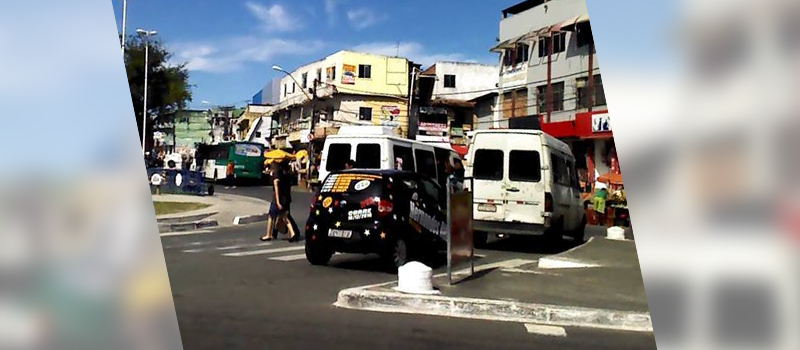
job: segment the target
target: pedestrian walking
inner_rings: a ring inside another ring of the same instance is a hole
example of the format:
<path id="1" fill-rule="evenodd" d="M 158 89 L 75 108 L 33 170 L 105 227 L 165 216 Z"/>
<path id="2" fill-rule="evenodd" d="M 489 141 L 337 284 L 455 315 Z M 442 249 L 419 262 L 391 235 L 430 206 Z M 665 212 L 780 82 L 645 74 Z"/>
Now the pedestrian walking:
<path id="1" fill-rule="evenodd" d="M 269 210 L 265 233 L 260 239 L 263 241 L 269 241 L 277 237 L 278 233 L 277 226 L 277 222 L 279 214 L 279 210 L 277 204 L 276 188 L 275 183 L 277 179 L 278 170 L 278 164 L 275 162 L 267 166 L 267 175 L 273 185 L 273 200 L 271 201 Z"/>
<path id="2" fill-rule="evenodd" d="M 284 160 L 278 164 L 277 169 L 273 178 L 273 201 L 277 210 L 277 214 L 274 220 L 276 224 L 282 222 L 286 225 L 287 230 L 289 234 L 289 242 L 297 242 L 299 239 L 299 229 L 291 214 L 291 207 L 292 197 L 291 192 L 292 182 L 292 178 L 290 166 L 288 160 Z M 262 237 L 262 240 L 268 241 L 273 239 L 273 229 L 268 224 L 266 236 Z"/>

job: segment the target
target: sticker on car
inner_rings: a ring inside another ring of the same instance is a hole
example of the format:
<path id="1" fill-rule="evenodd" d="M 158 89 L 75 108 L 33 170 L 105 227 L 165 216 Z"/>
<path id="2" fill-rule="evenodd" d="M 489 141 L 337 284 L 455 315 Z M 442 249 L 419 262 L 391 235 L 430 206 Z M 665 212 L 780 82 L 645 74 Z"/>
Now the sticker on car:
<path id="1" fill-rule="evenodd" d="M 361 181 L 355 184 L 354 189 L 357 191 L 362 191 L 366 189 L 371 185 L 371 181 L 367 180 L 361 180 Z"/>
<path id="2" fill-rule="evenodd" d="M 360 209 L 358 210 L 349 211 L 348 214 L 348 220 L 350 221 L 354 221 L 372 218 L 372 210 L 370 209 Z"/>

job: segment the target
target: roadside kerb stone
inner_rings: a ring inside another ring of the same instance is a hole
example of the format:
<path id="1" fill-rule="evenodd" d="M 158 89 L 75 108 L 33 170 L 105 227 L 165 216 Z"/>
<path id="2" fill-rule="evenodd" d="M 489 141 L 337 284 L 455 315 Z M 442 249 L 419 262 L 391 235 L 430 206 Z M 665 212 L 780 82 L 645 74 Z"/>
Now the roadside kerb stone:
<path id="1" fill-rule="evenodd" d="M 458 298 L 439 296 L 405 294 L 388 290 L 383 287 L 373 287 L 369 289 L 357 288 L 343 290 L 339 293 L 335 307 L 380 312 L 414 314 L 524 323 L 531 323 L 551 325 L 610 329 L 623 331 L 652 332 L 652 325 L 649 313 L 633 312 L 517 302 L 513 301 L 465 298 Z"/>
<path id="2" fill-rule="evenodd" d="M 158 225 L 160 233 L 181 232 L 198 230 L 206 228 L 215 227 L 219 226 L 219 223 L 215 220 L 203 220 L 195 222 L 176 223 L 160 224 Z"/>
<path id="3" fill-rule="evenodd" d="M 239 225 L 243 225 L 260 222 L 264 222 L 268 220 L 269 215 L 267 212 L 262 214 L 251 215 L 241 216 L 236 216 L 233 221 L 233 226 Z"/>
<path id="4" fill-rule="evenodd" d="M 196 222 L 217 214 L 219 212 L 213 211 L 211 212 L 205 212 L 198 214 L 193 214 L 184 216 L 170 217 L 166 217 L 158 218 L 157 221 L 160 224 L 170 224 L 181 223 Z"/>

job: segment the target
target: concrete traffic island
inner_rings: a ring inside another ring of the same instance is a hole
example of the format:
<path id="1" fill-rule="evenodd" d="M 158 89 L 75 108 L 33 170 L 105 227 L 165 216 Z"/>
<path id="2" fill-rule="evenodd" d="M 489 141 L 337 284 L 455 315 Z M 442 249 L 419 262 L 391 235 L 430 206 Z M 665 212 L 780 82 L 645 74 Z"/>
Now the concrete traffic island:
<path id="1" fill-rule="evenodd" d="M 175 195 L 152 195 L 153 201 L 164 202 L 191 203 L 199 203 L 208 205 L 208 207 L 198 210 L 173 214 L 156 216 L 160 234 L 190 231 L 213 227 L 225 227 L 255 223 L 267 220 L 270 203 L 259 199 L 243 196 L 217 193 L 213 196 Z"/>
<path id="2" fill-rule="evenodd" d="M 567 261 L 571 263 L 562 265 L 551 263 L 541 269 L 537 262 L 503 266 L 476 267 L 476 274 L 453 286 L 447 284 L 446 276 L 440 275 L 433 276 L 433 282 L 440 294 L 414 294 L 397 291 L 397 282 L 341 290 L 334 306 L 350 309 L 380 312 L 414 314 L 564 326 L 600 328 L 627 331 L 652 332 L 652 327 L 634 243 L 601 239 L 591 239 L 588 243 L 570 251 L 542 260 Z"/>

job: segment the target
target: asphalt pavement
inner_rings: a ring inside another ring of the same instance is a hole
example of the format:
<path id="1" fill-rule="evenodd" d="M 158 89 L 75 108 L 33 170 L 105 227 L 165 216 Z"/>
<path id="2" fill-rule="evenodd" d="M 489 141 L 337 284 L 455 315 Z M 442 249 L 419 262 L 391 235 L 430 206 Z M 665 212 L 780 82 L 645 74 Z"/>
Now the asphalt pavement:
<path id="1" fill-rule="evenodd" d="M 303 349 L 318 348 L 351 350 L 355 348 L 396 349 L 500 348 L 505 349 L 655 349 L 654 336 L 648 333 L 633 333 L 565 327 L 566 336 L 545 335 L 549 329 L 518 323 L 485 321 L 402 314 L 391 314 L 341 309 L 333 306 L 339 290 L 395 280 L 396 276 L 382 270 L 377 257 L 356 255 L 335 255 L 329 267 L 312 266 L 305 260 L 303 242 L 291 243 L 284 240 L 262 242 L 258 240 L 265 227 L 262 223 L 214 230 L 190 232 L 177 236 L 161 237 L 184 347 L 188 349 Z M 545 248 L 533 241 L 526 242 L 502 240 L 490 244 L 489 249 L 477 251 L 479 265 L 519 258 L 533 259 L 567 250 L 574 245 L 567 242 L 562 246 Z M 307 218 L 310 193 L 294 192 L 293 214 L 301 228 Z M 219 191 L 269 200 L 269 187 L 236 187 Z M 444 271 L 445 266 L 436 266 L 436 272 Z M 601 229 L 591 234 L 604 234 Z"/>

